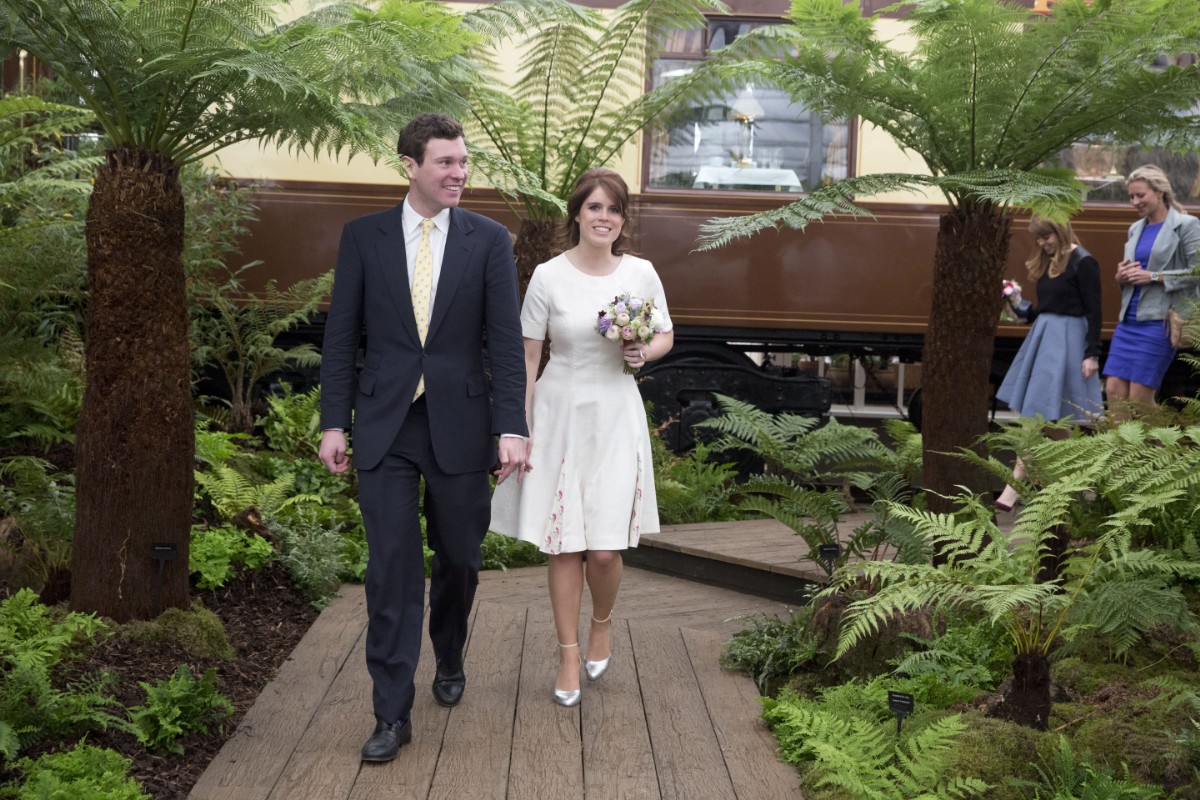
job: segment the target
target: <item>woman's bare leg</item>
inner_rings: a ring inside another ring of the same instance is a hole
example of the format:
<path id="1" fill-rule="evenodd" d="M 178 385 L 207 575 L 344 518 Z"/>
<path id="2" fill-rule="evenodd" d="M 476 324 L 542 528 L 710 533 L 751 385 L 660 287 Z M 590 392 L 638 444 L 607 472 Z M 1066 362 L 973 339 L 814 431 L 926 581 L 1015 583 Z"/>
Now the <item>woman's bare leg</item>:
<path id="1" fill-rule="evenodd" d="M 582 553 L 567 553 L 549 556 L 548 575 L 548 584 L 556 632 L 559 644 L 560 664 L 555 689 L 567 691 L 580 689 L 580 650 L 578 646 L 578 627 L 584 579 Z"/>
<path id="2" fill-rule="evenodd" d="M 1113 419 L 1119 422 L 1127 420 L 1131 417 L 1130 408 L 1130 382 L 1120 378 L 1109 376 L 1106 380 L 1105 389 L 1109 408 L 1109 412 Z"/>
<path id="3" fill-rule="evenodd" d="M 611 615 L 620 586 L 623 572 L 623 561 L 620 551 L 589 551 L 586 566 L 586 578 L 592 601 L 592 621 L 587 644 L 587 660 L 598 661 L 607 658 L 611 655 Z"/>
<path id="4" fill-rule="evenodd" d="M 1013 508 L 1019 499 L 1019 495 L 1016 489 L 1011 485 L 1006 485 L 1002 493 L 996 500 L 996 504 L 1005 508 Z M 1024 478 L 1026 473 L 1022 459 L 1018 457 L 1015 462 L 1013 470 L 1014 479 L 1019 480 Z"/>

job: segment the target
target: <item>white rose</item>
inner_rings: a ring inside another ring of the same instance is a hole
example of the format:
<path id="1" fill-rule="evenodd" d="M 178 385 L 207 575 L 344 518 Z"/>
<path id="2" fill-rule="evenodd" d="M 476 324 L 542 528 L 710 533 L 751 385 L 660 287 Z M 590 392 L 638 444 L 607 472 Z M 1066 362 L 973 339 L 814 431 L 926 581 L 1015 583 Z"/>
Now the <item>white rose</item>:
<path id="1" fill-rule="evenodd" d="M 617 340 L 620 335 L 620 329 L 614 325 L 609 328 L 605 334 L 606 338 L 613 341 Z"/>
<path id="2" fill-rule="evenodd" d="M 655 308 L 651 315 L 649 325 L 652 330 L 661 330 L 664 323 L 663 315 L 659 309 Z"/>

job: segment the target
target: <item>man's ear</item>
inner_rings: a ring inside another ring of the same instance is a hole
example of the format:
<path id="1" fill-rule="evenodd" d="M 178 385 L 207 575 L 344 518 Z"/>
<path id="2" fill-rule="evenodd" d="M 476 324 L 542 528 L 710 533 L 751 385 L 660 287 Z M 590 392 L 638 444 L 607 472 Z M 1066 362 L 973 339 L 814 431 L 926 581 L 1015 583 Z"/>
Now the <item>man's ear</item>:
<path id="1" fill-rule="evenodd" d="M 402 172 L 405 178 L 410 178 L 412 173 L 412 169 L 416 162 L 412 157 L 403 154 L 400 159 L 402 166 Z"/>

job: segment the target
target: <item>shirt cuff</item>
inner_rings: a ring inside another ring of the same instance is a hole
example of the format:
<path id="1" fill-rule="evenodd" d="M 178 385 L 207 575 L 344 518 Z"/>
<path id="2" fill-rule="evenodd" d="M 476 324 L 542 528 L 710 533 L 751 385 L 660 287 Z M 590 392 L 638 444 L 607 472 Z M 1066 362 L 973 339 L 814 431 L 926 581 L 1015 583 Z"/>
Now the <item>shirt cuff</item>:
<path id="1" fill-rule="evenodd" d="M 521 435 L 517 434 L 505 433 L 500 434 L 500 438 L 511 438 L 524 439 L 525 437 Z"/>

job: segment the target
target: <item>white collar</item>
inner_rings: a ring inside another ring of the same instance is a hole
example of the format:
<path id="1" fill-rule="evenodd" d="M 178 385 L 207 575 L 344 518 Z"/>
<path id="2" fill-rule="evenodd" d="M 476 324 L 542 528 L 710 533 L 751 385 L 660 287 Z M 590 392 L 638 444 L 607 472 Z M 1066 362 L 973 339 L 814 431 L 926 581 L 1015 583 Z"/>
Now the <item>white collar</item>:
<path id="1" fill-rule="evenodd" d="M 403 203 L 402 222 L 406 237 L 414 234 L 420 229 L 420 221 L 424 218 L 412 207 L 407 196 Z M 449 226 L 451 208 L 447 207 L 443 209 L 431 219 L 439 232 L 447 233 Z"/>

